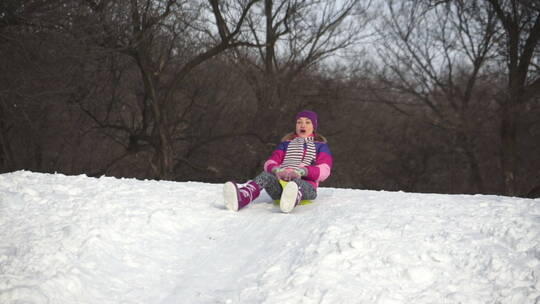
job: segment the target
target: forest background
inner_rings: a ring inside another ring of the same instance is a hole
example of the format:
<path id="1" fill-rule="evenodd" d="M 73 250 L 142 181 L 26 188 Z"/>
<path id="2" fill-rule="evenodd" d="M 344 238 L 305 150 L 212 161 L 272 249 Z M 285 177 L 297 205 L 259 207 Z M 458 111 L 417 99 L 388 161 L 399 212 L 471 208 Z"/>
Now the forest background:
<path id="1" fill-rule="evenodd" d="M 262 164 L 284 134 L 294 130 L 294 113 L 305 108 L 319 113 L 319 132 L 327 138 L 335 160 L 332 176 L 323 186 L 364 189 L 448 193 L 474 193 L 540 197 L 540 2 L 529 0 L 417 0 L 350 0 L 332 1 L 310 0 L 116 0 L 3 0 L 0 4 L 0 173 L 24 169 L 33 171 L 186 181 L 221 182 L 228 180 L 244 181 L 261 172 Z"/>

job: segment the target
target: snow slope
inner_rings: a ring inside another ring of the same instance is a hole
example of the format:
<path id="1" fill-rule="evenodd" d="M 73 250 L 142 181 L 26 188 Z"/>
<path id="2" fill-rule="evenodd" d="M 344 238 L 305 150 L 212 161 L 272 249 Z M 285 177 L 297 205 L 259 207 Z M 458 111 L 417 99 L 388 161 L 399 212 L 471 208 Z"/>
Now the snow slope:
<path id="1" fill-rule="evenodd" d="M 490 196 L 445 195 L 321 188 L 315 204 L 300 207 L 290 214 L 281 214 L 265 194 L 250 206 L 238 213 L 225 210 L 221 195 L 222 185 L 192 182 L 184 183 L 56 175 L 19 171 L 0 175 L 0 303 L 381 303 L 540 303 L 540 200 Z"/>

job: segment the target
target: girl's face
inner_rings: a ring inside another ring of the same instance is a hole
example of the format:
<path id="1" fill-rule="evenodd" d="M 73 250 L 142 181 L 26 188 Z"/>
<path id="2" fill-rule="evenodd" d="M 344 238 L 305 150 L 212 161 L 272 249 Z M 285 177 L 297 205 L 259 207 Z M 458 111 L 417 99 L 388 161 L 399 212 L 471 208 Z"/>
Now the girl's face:
<path id="1" fill-rule="evenodd" d="M 296 134 L 302 138 L 306 138 L 313 134 L 314 128 L 312 122 L 309 118 L 301 117 L 296 121 Z"/>

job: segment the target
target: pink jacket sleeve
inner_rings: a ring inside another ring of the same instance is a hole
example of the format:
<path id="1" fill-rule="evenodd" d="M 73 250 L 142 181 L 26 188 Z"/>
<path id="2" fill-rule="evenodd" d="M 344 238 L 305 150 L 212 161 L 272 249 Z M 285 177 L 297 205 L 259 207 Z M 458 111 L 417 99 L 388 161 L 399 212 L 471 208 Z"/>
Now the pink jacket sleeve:
<path id="1" fill-rule="evenodd" d="M 333 164 L 333 160 L 332 156 L 329 152 L 325 151 L 320 151 L 317 155 L 317 157 L 314 165 L 307 166 L 308 172 L 305 178 L 314 182 L 318 184 L 318 183 L 323 181 L 327 179 L 330 175 Z"/>
<path id="2" fill-rule="evenodd" d="M 283 161 L 285 154 L 285 152 L 281 150 L 277 149 L 273 151 L 271 155 L 267 160 L 264 165 L 264 170 L 271 173 L 273 168 L 280 165 Z"/>

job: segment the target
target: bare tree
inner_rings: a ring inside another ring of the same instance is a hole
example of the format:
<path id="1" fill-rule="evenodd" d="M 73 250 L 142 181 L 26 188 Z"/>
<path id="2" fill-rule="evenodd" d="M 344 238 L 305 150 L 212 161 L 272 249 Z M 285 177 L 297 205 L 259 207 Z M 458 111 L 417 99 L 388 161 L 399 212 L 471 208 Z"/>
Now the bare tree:
<path id="1" fill-rule="evenodd" d="M 367 17 L 366 8 L 370 5 L 370 1 L 350 0 L 344 1 L 282 0 L 264 0 L 248 17 L 249 35 L 247 39 L 251 39 L 256 47 L 242 49 L 236 52 L 237 58 L 242 64 L 242 71 L 253 89 L 257 102 L 255 112 L 254 127 L 261 123 L 270 122 L 275 128 L 268 130 L 261 131 L 266 140 L 272 142 L 284 126 L 281 122 L 285 116 L 288 120 L 291 112 L 304 105 L 294 101 L 302 89 L 295 87 L 295 81 L 299 76 L 320 63 L 326 58 L 356 44 L 361 38 L 363 26 L 369 21 Z M 365 19 L 364 23 L 354 23 L 353 16 L 361 16 Z"/>
<path id="2" fill-rule="evenodd" d="M 430 1 L 388 1 L 387 3 L 388 15 L 380 30 L 382 40 L 378 55 L 384 66 L 378 78 L 384 87 L 378 89 L 377 96 L 390 106 L 404 114 L 423 121 L 427 124 L 445 131 L 450 141 L 457 143 L 457 152 L 462 151 L 468 162 L 470 169 L 470 180 L 479 192 L 486 192 L 477 152 L 479 135 L 486 131 L 486 126 L 489 116 L 483 115 L 489 105 L 489 100 L 475 94 L 483 68 L 493 55 L 494 34 L 496 26 L 494 12 L 465 2 L 451 1 L 442 5 L 431 5 Z"/>
<path id="3" fill-rule="evenodd" d="M 9 171 L 23 168 L 41 171 L 48 170 L 59 158 L 61 145 L 54 146 L 51 137 L 55 136 L 58 118 L 63 118 L 60 112 L 56 112 L 59 104 L 71 94 L 73 86 L 70 80 L 76 65 L 76 61 L 70 52 L 71 46 L 69 42 L 71 37 L 56 30 L 65 25 L 61 10 L 66 7 L 70 7 L 69 1 L 43 1 L 28 0 L 24 1 L 4 1 L 0 6 L 0 78 L 0 148 L 1 170 Z M 45 155 L 48 147 L 50 157 Z"/>
<path id="4" fill-rule="evenodd" d="M 98 124 L 103 128 L 120 132 L 123 138 L 129 138 L 124 155 L 118 156 L 118 161 L 133 151 L 146 150 L 150 149 L 155 176 L 159 178 L 171 178 L 176 162 L 183 161 L 174 145 L 190 139 L 184 131 L 190 126 L 189 114 L 193 107 L 193 101 L 181 94 L 179 89 L 189 74 L 203 63 L 229 49 L 247 44 L 238 39 L 249 11 L 258 0 L 222 2 L 216 0 L 200 1 L 157 1 L 153 0 L 141 1 L 104 1 L 97 2 L 88 0 L 88 4 L 92 14 L 99 16 L 105 48 L 132 59 L 135 64 L 142 90 L 142 96 L 138 97 L 138 113 L 128 119 L 120 119 L 114 116 L 93 116 Z"/>
<path id="5" fill-rule="evenodd" d="M 517 0 L 504 1 L 500 0 L 485 0 L 491 7 L 504 32 L 500 37 L 500 54 L 506 63 L 507 75 L 507 87 L 501 92 L 498 100 L 500 104 L 502 117 L 500 129 L 501 145 L 501 163 L 506 195 L 518 195 L 517 185 L 518 179 L 516 175 L 520 157 L 518 146 L 520 135 L 518 130 L 521 118 L 526 110 L 527 103 L 540 94 L 540 69 L 538 65 L 538 57 L 540 46 L 540 5 L 537 1 Z"/>

